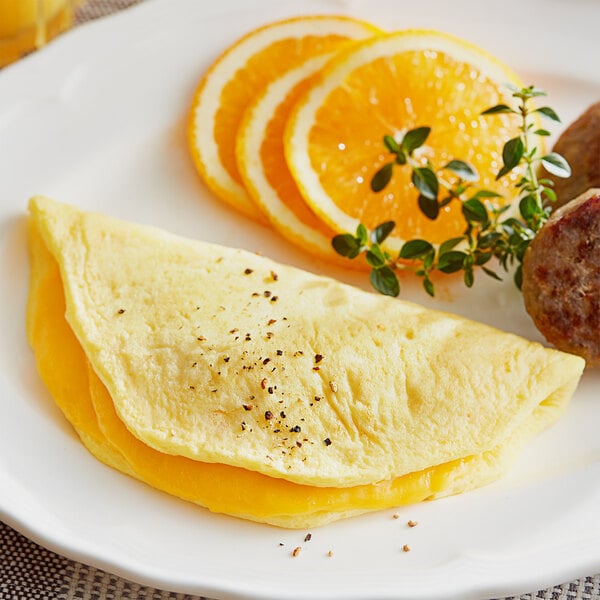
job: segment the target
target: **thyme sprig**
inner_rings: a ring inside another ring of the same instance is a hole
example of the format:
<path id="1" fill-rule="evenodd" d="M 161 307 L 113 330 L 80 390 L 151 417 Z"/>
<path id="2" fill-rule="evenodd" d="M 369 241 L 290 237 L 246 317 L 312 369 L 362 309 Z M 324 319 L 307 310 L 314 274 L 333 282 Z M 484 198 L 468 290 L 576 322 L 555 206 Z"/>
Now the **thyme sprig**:
<path id="1" fill-rule="evenodd" d="M 545 91 L 532 86 L 522 88 L 510 87 L 516 105 L 499 104 L 484 111 L 482 115 L 514 114 L 520 116 L 519 133 L 504 144 L 502 155 L 503 164 L 495 177 L 498 181 L 520 166 L 522 173 L 516 184 L 519 215 L 515 217 L 506 216 L 509 205 L 500 206 L 495 200 L 501 196 L 494 191 L 475 187 L 480 175 L 467 161 L 455 159 L 437 169 L 428 159 L 424 164 L 414 153 L 424 145 L 431 132 L 430 127 L 419 127 L 406 132 L 399 141 L 387 134 L 383 139 L 384 146 L 393 158 L 382 166 L 372 177 L 371 188 L 375 193 L 384 190 L 390 182 L 396 167 L 412 169 L 411 180 L 418 193 L 418 206 L 422 213 L 431 220 L 437 219 L 442 208 L 454 202 L 459 202 L 465 225 L 463 233 L 438 245 L 423 239 L 414 239 L 404 242 L 396 256 L 386 250 L 383 243 L 395 228 L 395 221 L 385 221 L 370 231 L 361 222 L 354 233 L 337 234 L 331 241 L 337 254 L 353 259 L 363 255 L 371 268 L 370 281 L 375 289 L 384 295 L 397 296 L 401 293 L 397 272 L 409 270 L 422 279 L 423 287 L 429 295 L 434 296 L 435 290 L 431 275 L 436 271 L 447 274 L 463 271 L 463 281 L 468 288 L 474 284 L 476 267 L 497 281 L 503 279 L 488 263 L 494 258 L 506 273 L 516 264 L 513 278 L 517 287 L 521 289 L 523 257 L 530 242 L 549 217 L 556 197 L 550 179 L 537 177 L 539 165 L 554 176 L 569 177 L 571 171 L 566 159 L 554 152 L 543 154 L 534 142 L 535 137 L 547 137 L 551 132 L 536 126 L 536 113 L 556 122 L 561 122 L 555 111 L 547 105 L 536 109 L 530 105 L 534 98 L 547 95 Z"/>

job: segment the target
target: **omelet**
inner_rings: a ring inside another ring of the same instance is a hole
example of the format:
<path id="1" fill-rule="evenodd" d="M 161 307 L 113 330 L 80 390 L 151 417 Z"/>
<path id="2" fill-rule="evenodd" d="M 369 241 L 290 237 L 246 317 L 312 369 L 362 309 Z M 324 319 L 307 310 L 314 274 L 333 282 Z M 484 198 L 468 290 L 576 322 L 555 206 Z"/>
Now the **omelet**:
<path id="1" fill-rule="evenodd" d="M 241 250 L 185 239 L 155 228 L 129 223 L 37 196 L 30 201 L 29 238 L 31 274 L 26 326 L 42 380 L 88 449 L 103 462 L 154 487 L 217 512 L 289 528 L 313 527 L 339 518 L 463 492 L 501 477 L 530 438 L 560 417 L 576 387 L 585 364 L 582 359 L 457 316 L 367 292 Z"/>

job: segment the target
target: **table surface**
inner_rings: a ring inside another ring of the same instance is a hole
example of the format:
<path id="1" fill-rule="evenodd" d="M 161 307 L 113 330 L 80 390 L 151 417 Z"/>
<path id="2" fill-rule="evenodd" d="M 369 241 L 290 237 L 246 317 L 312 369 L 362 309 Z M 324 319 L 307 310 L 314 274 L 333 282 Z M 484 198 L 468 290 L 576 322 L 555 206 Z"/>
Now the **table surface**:
<path id="1" fill-rule="evenodd" d="M 202 600 L 201 597 L 161 590 L 140 585 L 99 569 L 74 561 L 43 548 L 0 521 L 0 600 L 58 599 L 63 600 L 110 600 L 122 598 L 132 598 L 154 600 Z M 504 600 L 600 600 L 600 574 L 570 582 Z M 81 5 L 77 12 L 76 24 L 96 19 L 129 7 L 143 0 L 89 0 Z"/>

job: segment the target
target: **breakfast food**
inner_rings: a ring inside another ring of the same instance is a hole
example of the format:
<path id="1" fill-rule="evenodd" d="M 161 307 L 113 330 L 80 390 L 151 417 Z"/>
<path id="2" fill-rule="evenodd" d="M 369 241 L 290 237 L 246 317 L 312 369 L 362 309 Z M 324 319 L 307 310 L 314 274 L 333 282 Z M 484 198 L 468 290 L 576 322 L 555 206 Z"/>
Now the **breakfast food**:
<path id="1" fill-rule="evenodd" d="M 589 366 L 600 366 L 600 188 L 589 190 L 555 211 L 530 244 L 523 261 L 523 282 L 522 289 L 525 306 L 536 326 L 549 342 L 559 349 L 583 356 Z"/>
<path id="2" fill-rule="evenodd" d="M 43 381 L 90 451 L 102 461 L 153 486 L 215 511 L 286 527 L 307 527 L 368 511 L 463 492 L 500 477 L 530 437 L 559 418 L 581 375 L 584 360 L 462 318 L 365 292 L 243 251 L 181 238 L 157 229 L 131 224 L 39 197 L 30 202 L 31 282 L 27 318 L 28 335 Z"/>
<path id="3" fill-rule="evenodd" d="M 380 31 L 368 23 L 343 16 L 319 16 L 313 15 L 275 22 L 251 32 L 226 50 L 211 66 L 199 84 L 193 100 L 189 126 L 189 145 L 194 162 L 203 180 L 217 196 L 251 218 L 265 220 L 260 211 L 247 194 L 239 174 L 235 158 L 235 137 L 245 108 L 264 87 L 273 79 L 313 57 L 329 53 L 348 40 L 361 39 L 375 35 Z"/>
<path id="4" fill-rule="evenodd" d="M 447 204 L 435 220 L 428 219 L 419 209 L 417 192 L 409 169 L 399 169 L 383 195 L 371 191 L 370 180 L 374 173 L 391 159 L 382 142 L 384 135 L 391 135 L 399 141 L 408 130 L 426 126 L 431 128 L 432 134 L 414 156 L 416 164 L 424 167 L 428 160 L 440 167 L 454 159 L 466 160 L 479 172 L 481 187 L 504 194 L 517 176 L 496 182 L 497 167 L 502 163 L 503 144 L 517 131 L 518 117 L 514 114 L 502 114 L 491 120 L 481 115 L 482 111 L 497 104 L 511 104 L 512 98 L 507 82 L 521 86 L 517 76 L 505 65 L 479 48 L 461 39 L 437 31 L 407 30 L 371 38 L 343 49 L 326 65 L 313 85 L 296 104 L 287 124 L 285 136 L 287 162 L 304 198 L 321 220 L 338 233 L 351 232 L 362 222 L 370 231 L 384 221 L 393 220 L 397 227 L 385 243 L 390 249 L 398 250 L 402 241 L 420 237 L 437 244 L 464 232 L 460 203 Z"/>
<path id="5" fill-rule="evenodd" d="M 311 83 L 311 78 L 315 76 L 333 54 L 329 54 L 312 59 L 274 79 L 246 110 L 236 136 L 236 157 L 239 171 L 248 192 L 274 228 L 286 238 L 308 251 L 332 261 L 340 259 L 334 251 L 330 241 L 337 233 L 321 221 L 307 205 L 294 180 L 286 163 L 283 142 L 285 126 L 294 104 Z M 356 261 L 350 265 L 364 265 Z M 348 261 L 344 260 L 344 266 L 348 266 Z"/>
<path id="6" fill-rule="evenodd" d="M 554 183 L 554 188 L 557 198 L 554 207 L 562 206 L 591 188 L 600 188 L 600 101 L 591 106 L 562 133 L 555 145 L 553 150 L 566 158 L 573 172 L 569 178 L 549 176 Z"/>

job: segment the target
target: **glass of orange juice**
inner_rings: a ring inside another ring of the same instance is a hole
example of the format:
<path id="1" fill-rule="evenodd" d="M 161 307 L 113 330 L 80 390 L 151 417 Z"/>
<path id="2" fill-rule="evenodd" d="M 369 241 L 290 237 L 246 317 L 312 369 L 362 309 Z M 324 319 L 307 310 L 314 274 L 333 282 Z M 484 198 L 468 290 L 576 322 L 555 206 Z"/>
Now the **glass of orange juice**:
<path id="1" fill-rule="evenodd" d="M 27 53 L 40 47 L 67 28 L 72 24 L 77 0 L 0 0 L 0 67 L 7 65 Z"/>

